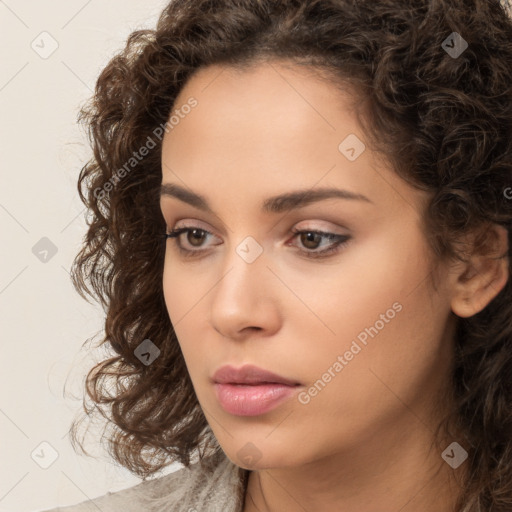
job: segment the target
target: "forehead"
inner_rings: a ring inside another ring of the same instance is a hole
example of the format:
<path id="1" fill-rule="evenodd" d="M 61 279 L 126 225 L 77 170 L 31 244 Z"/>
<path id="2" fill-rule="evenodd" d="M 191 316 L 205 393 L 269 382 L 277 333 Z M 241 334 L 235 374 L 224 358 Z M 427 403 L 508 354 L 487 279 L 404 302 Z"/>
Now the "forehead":
<path id="1" fill-rule="evenodd" d="M 316 185 L 324 187 L 338 187 L 378 199 L 382 203 L 395 201 L 408 193 L 408 186 L 365 144 L 366 138 L 358 121 L 356 111 L 359 98 L 347 90 L 315 75 L 314 70 L 277 62 L 266 62 L 241 71 L 222 66 L 212 66 L 198 70 L 184 86 L 173 107 L 173 113 L 193 97 L 197 103 L 164 137 L 162 149 L 162 182 L 171 181 L 205 192 L 204 183 L 215 184 L 217 189 L 238 193 L 240 206 L 255 197 L 265 198 L 287 190 L 311 188 Z M 354 159 L 347 158 L 346 145 L 352 145 L 359 154 Z"/>
<path id="2" fill-rule="evenodd" d="M 179 109 L 191 96 L 197 100 L 201 117 L 202 124 L 210 116 L 211 127 L 230 129 L 228 121 L 235 119 L 238 123 L 237 128 L 243 124 L 243 119 L 247 119 L 247 124 L 256 128 L 266 128 L 262 133 L 275 132 L 272 128 L 284 127 L 287 131 L 281 137 L 291 130 L 302 128 L 313 130 L 320 124 L 334 132 L 340 121 L 356 130 L 360 129 L 353 114 L 357 105 L 361 103 L 361 98 L 355 94 L 353 87 L 329 79 L 326 74 L 314 68 L 283 61 L 270 61 L 254 64 L 247 68 L 239 69 L 230 66 L 214 65 L 199 69 L 187 82 L 176 99 L 175 107 Z M 165 138 L 172 138 L 172 134 L 168 133 Z"/>
<path id="3" fill-rule="evenodd" d="M 343 138 L 358 131 L 360 137 L 364 139 L 353 112 L 354 98 L 348 93 L 344 94 L 333 85 L 315 77 L 312 70 L 278 62 L 265 62 L 243 70 L 222 66 L 212 66 L 201 69 L 189 79 L 176 100 L 173 109 L 174 114 L 193 97 L 197 104 L 188 114 L 180 116 L 180 120 L 165 134 L 163 144 L 163 157 L 172 157 L 175 165 L 182 165 L 192 172 L 197 164 L 204 170 L 205 156 L 210 168 L 217 164 L 225 168 L 228 162 L 246 167 L 249 160 L 278 174 L 284 171 L 283 165 L 286 160 L 288 173 L 294 169 L 297 176 L 303 161 L 310 167 L 313 159 L 319 161 L 329 157 L 332 165 L 339 154 L 338 147 Z"/>

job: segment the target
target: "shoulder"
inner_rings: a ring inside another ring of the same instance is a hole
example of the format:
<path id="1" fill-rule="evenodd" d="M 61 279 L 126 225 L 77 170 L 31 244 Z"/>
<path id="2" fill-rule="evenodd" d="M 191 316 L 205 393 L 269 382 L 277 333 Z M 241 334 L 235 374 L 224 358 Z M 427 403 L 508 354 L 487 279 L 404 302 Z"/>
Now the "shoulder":
<path id="1" fill-rule="evenodd" d="M 73 505 L 42 511 L 44 512 L 138 512 L 142 510 L 150 512 L 240 512 L 244 495 L 247 472 L 234 464 L 227 458 L 223 452 L 219 452 L 211 457 L 182 468 L 177 471 L 161 477 L 144 481 L 132 487 L 116 492 L 110 492 L 102 496 Z"/>

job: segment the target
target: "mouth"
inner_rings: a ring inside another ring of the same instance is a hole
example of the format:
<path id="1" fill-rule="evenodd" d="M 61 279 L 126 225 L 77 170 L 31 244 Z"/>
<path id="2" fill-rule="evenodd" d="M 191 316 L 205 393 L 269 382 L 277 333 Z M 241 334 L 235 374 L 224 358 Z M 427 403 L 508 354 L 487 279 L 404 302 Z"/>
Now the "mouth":
<path id="1" fill-rule="evenodd" d="M 230 366 L 225 366 L 221 368 L 214 374 L 213 381 L 217 398 L 222 408 L 228 413 L 239 416 L 257 416 L 270 411 L 291 397 L 296 393 L 297 388 L 301 387 L 300 383 L 260 368 L 251 365 L 247 365 L 237 369 Z"/>
<path id="2" fill-rule="evenodd" d="M 229 413 L 238 416 L 256 416 L 264 414 L 271 411 L 287 399 L 291 398 L 299 386 L 293 386 L 282 384 L 273 383 L 247 384 L 227 384 L 215 383 L 215 389 L 217 398 L 222 408 Z"/>

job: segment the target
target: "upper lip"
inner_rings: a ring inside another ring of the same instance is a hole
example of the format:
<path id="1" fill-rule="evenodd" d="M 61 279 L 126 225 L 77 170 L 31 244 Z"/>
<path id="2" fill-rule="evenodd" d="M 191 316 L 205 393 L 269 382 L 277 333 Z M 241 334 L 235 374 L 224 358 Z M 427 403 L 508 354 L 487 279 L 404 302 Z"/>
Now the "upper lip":
<path id="1" fill-rule="evenodd" d="M 298 382 L 290 380 L 274 373 L 263 369 L 253 365 L 245 365 L 239 368 L 227 365 L 218 369 L 213 376 L 213 381 L 216 383 L 243 384 L 277 383 L 293 386 L 300 384 Z"/>

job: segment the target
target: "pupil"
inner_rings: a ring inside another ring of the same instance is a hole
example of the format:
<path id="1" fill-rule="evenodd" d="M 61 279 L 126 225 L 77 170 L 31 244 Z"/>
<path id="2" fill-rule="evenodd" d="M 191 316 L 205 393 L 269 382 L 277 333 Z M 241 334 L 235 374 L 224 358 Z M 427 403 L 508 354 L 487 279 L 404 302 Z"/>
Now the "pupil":
<path id="1" fill-rule="evenodd" d="M 201 242 L 204 237 L 204 232 L 201 230 L 197 229 L 193 229 L 193 230 L 189 232 L 189 236 L 191 233 L 193 237 L 192 240 L 194 240 L 199 243 L 197 244 L 192 243 L 192 245 L 200 245 L 200 241 Z"/>
<path id="2" fill-rule="evenodd" d="M 308 231 L 305 235 L 306 239 L 306 243 L 304 243 L 305 246 L 309 248 L 316 248 L 317 243 L 315 243 L 315 239 L 319 236 L 317 233 L 309 232 Z M 312 243 L 313 247 L 312 247 L 307 244 Z"/>

